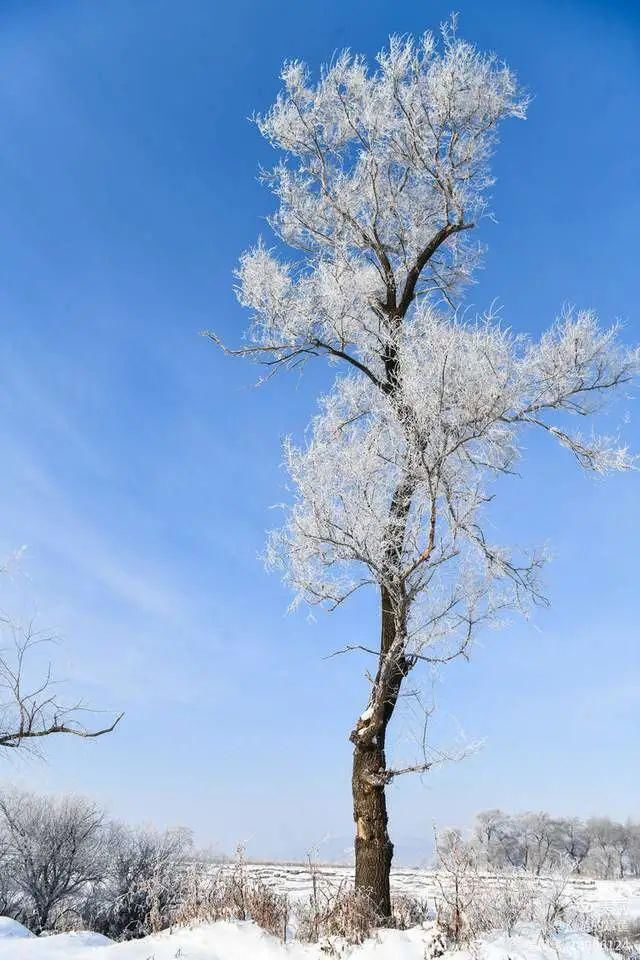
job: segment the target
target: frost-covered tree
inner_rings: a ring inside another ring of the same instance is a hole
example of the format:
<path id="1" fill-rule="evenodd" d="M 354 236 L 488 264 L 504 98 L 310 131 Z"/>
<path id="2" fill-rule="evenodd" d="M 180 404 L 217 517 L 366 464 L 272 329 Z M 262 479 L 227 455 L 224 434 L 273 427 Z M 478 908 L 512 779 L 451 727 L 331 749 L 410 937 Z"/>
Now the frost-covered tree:
<path id="1" fill-rule="evenodd" d="M 164 926 L 168 925 L 172 907 L 181 892 L 180 880 L 184 872 L 187 856 L 192 846 L 190 834 L 183 830 L 169 830 L 162 832 L 149 829 L 133 829 L 118 823 L 110 823 L 105 833 L 104 843 L 103 873 L 83 903 L 80 911 L 84 923 L 90 928 L 113 938 L 132 939 L 145 936 L 153 932 L 155 921 Z"/>
<path id="2" fill-rule="evenodd" d="M 372 70 L 362 57 L 343 52 L 313 81 L 304 63 L 288 62 L 282 71 L 283 89 L 269 112 L 257 118 L 258 129 L 284 157 L 264 178 L 279 203 L 270 223 L 280 243 L 272 250 L 261 242 L 242 257 L 238 273 L 238 297 L 254 316 L 246 344 L 234 353 L 260 360 L 273 372 L 321 356 L 342 367 L 302 446 L 286 443 L 286 460 L 297 491 L 282 528 L 271 537 L 268 554 L 301 600 L 334 608 L 363 587 L 373 587 L 378 596 L 381 632 L 366 650 L 375 660 L 369 700 L 351 730 L 357 888 L 368 892 L 383 918 L 390 915 L 389 875 L 393 849 L 387 830 L 386 787 L 402 770 L 387 765 L 385 739 L 404 681 L 418 663 L 441 663 L 467 653 L 475 631 L 503 609 L 536 598 L 542 555 L 522 556 L 492 542 L 483 521 L 491 481 L 514 470 L 523 431 L 537 427 L 562 444 L 584 469 L 598 473 L 629 468 L 632 459 L 616 442 L 571 430 L 570 415 L 584 420 L 606 394 L 628 381 L 636 370 L 638 356 L 620 344 L 617 329 L 602 330 L 593 313 L 566 310 L 538 342 L 514 335 L 491 314 L 469 321 L 458 313 L 459 297 L 481 257 L 472 231 L 487 211 L 491 155 L 501 120 L 525 116 L 526 100 L 508 67 L 458 38 L 449 24 L 439 40 L 429 33 L 418 40 L 392 38 Z M 428 757 L 407 768 L 425 770 L 431 763 Z"/>
<path id="3" fill-rule="evenodd" d="M 0 830 L 4 839 L 4 856 L 5 868 L 21 898 L 21 918 L 37 933 L 51 927 L 74 898 L 91 884 L 101 879 L 103 870 L 102 813 L 92 804 L 80 798 L 70 797 L 55 799 L 14 791 L 0 794 Z"/>
<path id="4" fill-rule="evenodd" d="M 472 844 L 477 851 L 479 862 L 488 869 L 507 870 L 512 869 L 528 871 L 538 874 L 549 873 L 568 866 L 577 874 L 585 873 L 602 878 L 620 878 L 639 875 L 640 823 L 629 820 L 625 823 L 616 822 L 607 817 L 595 817 L 585 821 L 578 818 L 554 818 L 543 812 L 511 815 L 495 809 L 478 814 L 472 836 Z"/>

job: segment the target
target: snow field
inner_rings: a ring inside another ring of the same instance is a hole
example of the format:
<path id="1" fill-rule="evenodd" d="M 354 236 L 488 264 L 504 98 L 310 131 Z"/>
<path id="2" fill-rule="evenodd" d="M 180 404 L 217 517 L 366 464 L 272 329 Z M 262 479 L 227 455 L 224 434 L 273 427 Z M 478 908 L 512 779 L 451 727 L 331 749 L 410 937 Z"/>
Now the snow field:
<path id="1" fill-rule="evenodd" d="M 115 944 L 99 934 L 84 932 L 36 937 L 15 921 L 0 917 L 0 957 L 4 960 L 326 960 L 328 954 L 317 944 L 283 944 L 249 922 L 222 922 L 172 930 L 136 941 Z M 474 945 L 473 951 L 446 951 L 442 960 L 611 960 L 611 956 L 593 937 L 567 930 L 559 932 L 548 944 L 542 940 L 539 929 L 531 925 L 523 925 L 511 937 L 501 934 L 486 938 Z M 430 960 L 433 929 L 416 928 L 409 931 L 382 931 L 361 946 L 347 947 L 337 955 L 347 960 Z"/>

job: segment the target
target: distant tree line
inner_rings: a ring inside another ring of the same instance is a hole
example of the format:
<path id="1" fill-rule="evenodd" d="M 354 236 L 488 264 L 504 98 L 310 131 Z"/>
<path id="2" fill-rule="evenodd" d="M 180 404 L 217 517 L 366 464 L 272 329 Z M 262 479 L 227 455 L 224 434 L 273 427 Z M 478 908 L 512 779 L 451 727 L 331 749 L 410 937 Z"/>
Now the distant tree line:
<path id="1" fill-rule="evenodd" d="M 481 812 L 476 818 L 471 843 L 476 849 L 480 863 L 488 870 L 520 869 L 538 875 L 554 872 L 567 867 L 576 874 L 606 879 L 640 877 L 640 822 L 628 820 L 623 824 L 606 817 L 593 817 L 585 820 L 574 817 L 553 817 L 543 812 L 530 812 L 513 815 L 497 810 Z"/>

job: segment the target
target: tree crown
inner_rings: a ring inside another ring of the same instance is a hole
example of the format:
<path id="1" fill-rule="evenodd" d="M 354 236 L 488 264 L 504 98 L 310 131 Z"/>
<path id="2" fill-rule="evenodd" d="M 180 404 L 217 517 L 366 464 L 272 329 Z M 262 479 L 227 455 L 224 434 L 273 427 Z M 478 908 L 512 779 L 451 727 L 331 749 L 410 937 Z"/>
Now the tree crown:
<path id="1" fill-rule="evenodd" d="M 617 328 L 602 330 L 593 312 L 566 310 L 538 342 L 512 334 L 492 313 L 468 323 L 454 304 L 480 258 L 470 230 L 487 211 L 487 192 L 492 182 L 489 161 L 501 120 L 525 115 L 527 101 L 508 67 L 458 38 L 451 23 L 443 28 L 440 43 L 429 33 L 419 40 L 392 38 L 371 72 L 362 57 L 343 52 L 312 84 L 308 69 L 300 62 L 284 64 L 284 88 L 269 112 L 256 120 L 261 131 L 287 158 L 263 176 L 280 203 L 270 225 L 294 255 L 286 261 L 260 243 L 241 258 L 237 296 L 253 313 L 249 344 L 237 352 L 260 359 L 274 371 L 322 355 L 347 366 L 324 398 L 304 445 L 286 444 L 286 461 L 297 492 L 282 529 L 271 536 L 268 555 L 304 601 L 337 605 L 365 583 L 379 584 L 392 607 L 397 627 L 396 649 L 381 652 L 407 669 L 420 658 L 441 659 L 466 651 L 475 626 L 509 605 L 540 597 L 537 576 L 543 556 L 520 557 L 490 541 L 481 521 L 492 477 L 514 470 L 523 427 L 538 426 L 569 449 L 583 468 L 600 473 L 629 468 L 634 460 L 617 441 L 572 430 L 568 420 L 593 414 L 605 395 L 628 381 L 637 371 L 638 353 L 621 345 Z M 432 653 L 435 642 L 447 639 L 444 651 Z"/>

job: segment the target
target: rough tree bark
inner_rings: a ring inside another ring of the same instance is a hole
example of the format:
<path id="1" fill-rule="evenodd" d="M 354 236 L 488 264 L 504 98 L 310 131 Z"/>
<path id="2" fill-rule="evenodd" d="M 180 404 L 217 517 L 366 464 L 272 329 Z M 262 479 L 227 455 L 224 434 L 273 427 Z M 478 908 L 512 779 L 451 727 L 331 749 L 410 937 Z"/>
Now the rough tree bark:
<path id="1" fill-rule="evenodd" d="M 381 629 L 379 665 L 368 710 L 360 717 L 350 737 L 354 745 L 352 783 L 353 813 L 356 826 L 355 847 L 355 889 L 367 897 L 380 920 L 387 921 L 391 918 L 390 873 L 394 847 L 388 834 L 388 818 L 386 802 L 386 787 L 390 779 L 386 762 L 385 747 L 387 727 L 395 709 L 402 682 L 410 666 L 404 655 L 404 642 L 394 657 L 392 647 L 403 636 L 402 617 L 388 588 L 381 587 Z"/>
<path id="2" fill-rule="evenodd" d="M 389 837 L 387 826 L 388 820 L 384 784 L 372 784 L 368 778 L 385 768 L 384 750 L 373 744 L 362 746 L 356 744 L 354 748 L 352 785 L 354 816 L 356 824 L 355 851 L 355 889 L 367 896 L 376 912 L 384 920 L 391 916 L 390 881 L 390 871 L 393 854 L 393 845 Z"/>

